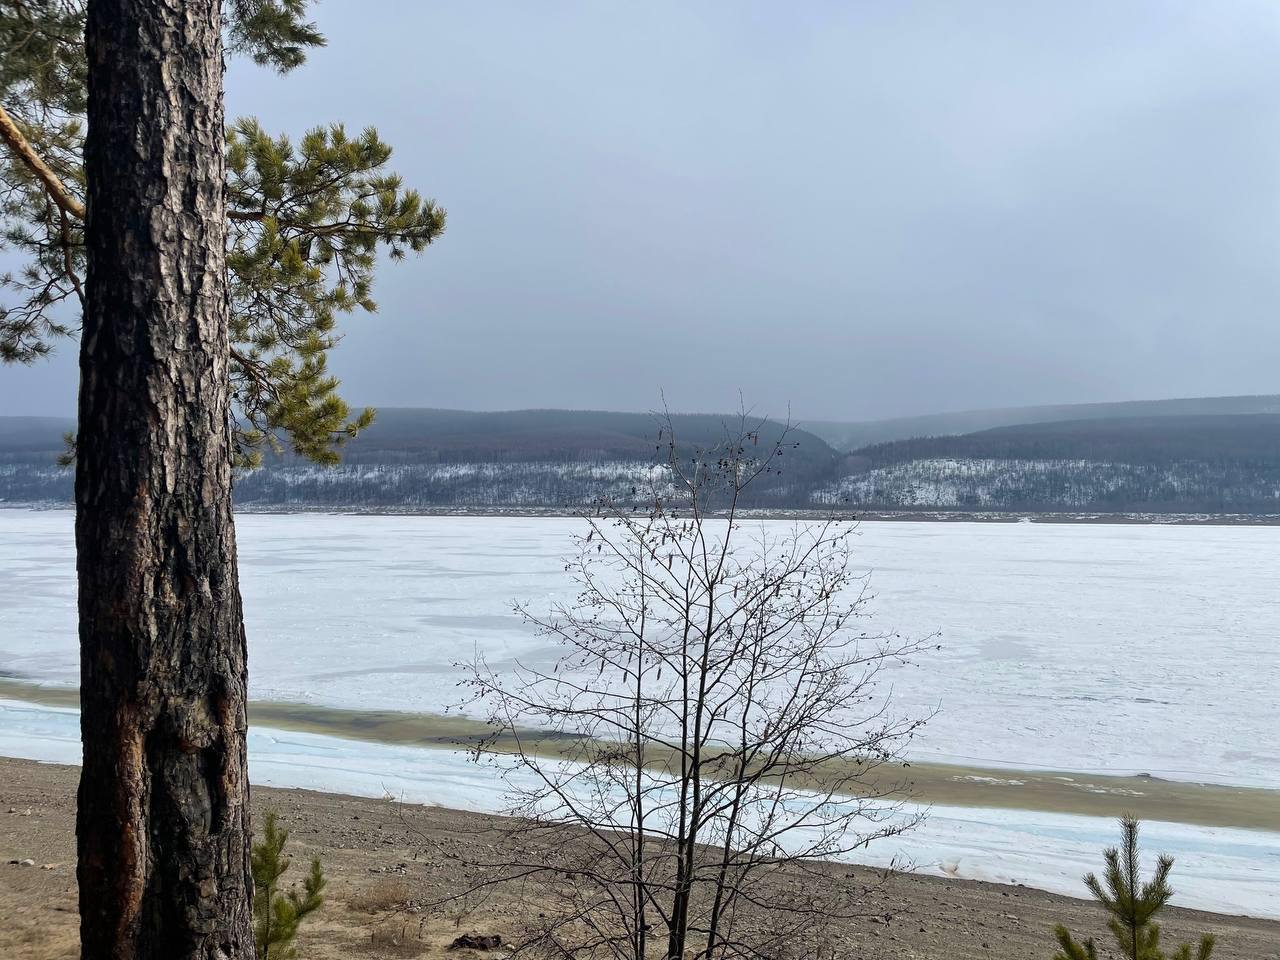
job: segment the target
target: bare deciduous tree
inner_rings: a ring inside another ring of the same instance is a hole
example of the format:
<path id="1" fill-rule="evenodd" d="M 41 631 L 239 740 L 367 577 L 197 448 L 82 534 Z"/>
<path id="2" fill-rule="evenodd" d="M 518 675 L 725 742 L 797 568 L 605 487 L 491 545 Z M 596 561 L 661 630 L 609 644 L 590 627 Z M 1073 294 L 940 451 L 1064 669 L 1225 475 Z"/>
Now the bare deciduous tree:
<path id="1" fill-rule="evenodd" d="M 581 590 L 575 601 L 543 614 L 516 608 L 564 651 L 554 662 L 497 669 L 479 660 L 468 675 L 474 704 L 482 704 L 495 733 L 475 751 L 495 763 L 510 787 L 520 836 L 519 853 L 481 867 L 478 885 L 521 882 L 534 891 L 522 948 L 575 957 L 729 958 L 787 955 L 820 920 L 857 916 L 860 891 L 812 865 L 910 828 L 919 817 L 902 809 L 900 781 L 869 773 L 895 760 L 924 720 L 899 717 L 876 679 L 889 664 L 907 663 L 927 642 L 859 630 L 866 584 L 851 563 L 852 523 L 833 518 L 778 528 L 743 515 L 744 491 L 758 478 L 781 469 L 790 439 L 764 445 L 744 415 L 715 450 L 684 451 L 665 418 L 658 433 L 666 469 L 656 472 L 646 511 L 603 503 L 589 518 L 566 569 Z M 771 874 L 812 870 L 815 883 L 760 885 Z"/>

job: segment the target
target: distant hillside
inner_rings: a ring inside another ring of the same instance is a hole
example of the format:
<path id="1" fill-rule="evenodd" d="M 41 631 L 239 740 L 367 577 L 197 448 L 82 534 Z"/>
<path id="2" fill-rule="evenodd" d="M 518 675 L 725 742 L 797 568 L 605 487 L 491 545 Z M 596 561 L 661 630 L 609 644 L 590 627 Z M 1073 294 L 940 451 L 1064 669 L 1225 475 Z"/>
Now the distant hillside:
<path id="1" fill-rule="evenodd" d="M 425 462 L 466 462 L 560 460 L 576 462 L 606 459 L 651 459 L 658 445 L 659 420 L 651 414 L 564 410 L 528 410 L 485 412 L 422 408 L 378 408 L 376 423 L 344 448 L 344 458 L 350 462 L 381 461 L 388 455 Z M 735 415 L 681 414 L 671 416 L 679 443 L 690 448 L 706 448 L 719 442 L 738 424 Z M 811 432 L 793 429 L 793 438 L 801 442 L 810 460 L 828 461 L 835 452 Z M 782 431 L 779 424 L 767 422 L 761 440 L 771 442 Z"/>
<path id="2" fill-rule="evenodd" d="M 64 449 L 63 436 L 75 429 L 75 421 L 71 418 L 41 417 L 0 417 L 0 455 L 24 452 L 53 451 L 60 452 Z"/>
<path id="3" fill-rule="evenodd" d="M 1103 419 L 1203 415 L 1280 414 L 1280 395 L 1264 395 L 1040 406 L 979 410 L 862 422 L 807 421 L 802 425 L 838 450 L 845 451 L 894 440 L 966 434 L 1003 426 Z"/>
<path id="4" fill-rule="evenodd" d="M 434 409 L 382 408 L 374 425 L 344 448 L 342 465 L 325 469 L 289 456 L 267 458 L 263 468 L 240 475 L 236 483 L 236 501 L 245 506 L 578 506 L 602 495 L 628 497 L 633 489 L 649 487 L 655 464 L 665 459 L 667 436 L 659 443 L 660 424 L 653 415 L 591 411 L 533 410 L 488 413 Z M 70 471 L 59 469 L 54 462 L 70 423 L 50 418 L 0 418 L 0 500 L 69 502 L 71 495 Z M 791 430 L 781 474 L 766 477 L 755 487 L 756 500 L 762 505 L 804 506 L 813 488 L 834 478 L 838 456 L 824 441 L 803 430 Z M 672 415 L 681 458 L 715 447 L 739 428 L 736 416 Z M 760 429 L 760 446 L 765 450 L 781 436 L 783 425 L 767 421 Z"/>
<path id="5" fill-rule="evenodd" d="M 1033 511 L 1060 510 L 1186 512 L 1280 513 L 1280 414 L 1150 416 L 1019 425 L 954 436 L 903 440 L 867 446 L 846 456 L 841 479 L 819 491 L 817 498 L 825 502 L 851 502 L 865 508 L 957 509 Z"/>
<path id="6" fill-rule="evenodd" d="M 958 457 L 1109 460 L 1156 463 L 1180 460 L 1280 462 L 1280 413 L 1270 414 L 1169 416 L 1153 416 L 1027 424 L 990 429 L 963 435 L 902 440 L 868 446 L 851 454 L 877 466 L 925 457 Z"/>
<path id="7" fill-rule="evenodd" d="M 1133 405 L 1088 405 L 1106 416 L 1002 426 L 950 436 L 917 437 L 870 444 L 841 455 L 807 429 L 794 431 L 783 459 L 783 471 L 758 487 L 752 506 L 779 508 L 835 506 L 853 510 L 1210 513 L 1280 514 L 1280 412 L 1222 412 L 1222 408 L 1264 406 L 1276 398 L 1223 398 Z M 236 478 L 236 501 L 244 508 L 504 509 L 580 507 L 603 495 L 621 501 L 669 481 L 656 421 L 651 416 L 593 411 L 518 411 L 495 413 L 395 408 L 380 410 L 377 423 L 345 448 L 343 464 L 327 469 L 284 455 Z M 71 502 L 71 472 L 55 465 L 69 422 L 52 418 L 0 418 L 0 503 Z M 707 415 L 673 417 L 682 460 L 723 440 L 735 418 Z M 761 446 L 767 449 L 783 428 L 771 422 L 762 429 Z M 1117 416 L 1120 409 L 1148 411 L 1142 415 Z M 1176 413 L 1181 408 L 1218 412 Z M 939 424 L 946 418 L 917 418 Z"/>
<path id="8" fill-rule="evenodd" d="M 343 465 L 322 469 L 287 457 L 240 477 L 235 494 L 241 505 L 294 505 L 560 507 L 584 505 L 601 496 L 623 500 L 663 479 L 667 445 L 659 440 L 660 423 L 653 415 L 591 411 L 537 410 L 486 412 L 393 408 L 379 410 L 377 422 L 343 450 Z M 812 489 L 835 478 L 838 456 L 825 442 L 804 430 L 790 432 L 782 474 L 762 478 L 753 491 L 753 504 L 764 506 L 805 506 Z M 739 429 L 737 417 L 718 415 L 672 415 L 680 458 L 685 459 L 716 446 Z M 781 437 L 783 425 L 767 421 L 760 429 L 760 446 L 765 450 Z"/>

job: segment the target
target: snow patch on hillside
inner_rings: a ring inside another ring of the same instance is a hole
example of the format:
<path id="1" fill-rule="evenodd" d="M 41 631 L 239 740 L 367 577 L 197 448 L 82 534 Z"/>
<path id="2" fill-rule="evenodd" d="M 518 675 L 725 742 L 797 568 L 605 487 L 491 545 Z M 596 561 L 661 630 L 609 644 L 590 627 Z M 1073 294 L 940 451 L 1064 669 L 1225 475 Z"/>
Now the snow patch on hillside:
<path id="1" fill-rule="evenodd" d="M 612 460 L 591 462 L 538 461 L 393 464 L 344 464 L 333 467 L 299 465 L 250 471 L 236 482 L 237 505 L 344 504 L 376 503 L 529 506 L 582 505 L 597 499 L 630 500 L 638 487 L 646 496 L 655 491 L 667 497 L 675 493 L 668 467 L 638 460 Z"/>
<path id="2" fill-rule="evenodd" d="M 1253 478 L 1244 483 L 1207 463 L 1185 462 L 1161 465 L 1137 464 L 1077 459 L 930 458 L 876 467 L 864 473 L 845 476 L 816 490 L 813 496 L 814 503 L 923 508 L 974 508 L 997 509 L 1048 507 L 1066 510 L 1182 501 L 1208 503 L 1226 508 L 1236 501 L 1280 500 L 1280 486 Z"/>

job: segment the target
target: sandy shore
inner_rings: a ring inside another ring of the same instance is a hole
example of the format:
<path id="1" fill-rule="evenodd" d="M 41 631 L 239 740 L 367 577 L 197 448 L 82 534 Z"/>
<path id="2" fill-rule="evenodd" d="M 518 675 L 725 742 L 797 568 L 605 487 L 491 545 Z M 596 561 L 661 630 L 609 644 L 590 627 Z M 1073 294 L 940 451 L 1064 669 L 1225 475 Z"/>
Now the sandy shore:
<path id="1" fill-rule="evenodd" d="M 305 791 L 258 788 L 254 791 L 255 817 L 274 807 L 292 832 L 291 851 L 298 863 L 319 855 L 330 877 L 329 902 L 301 940 L 301 955 L 309 960 L 460 956 L 443 948 L 460 933 L 512 935 L 513 918 L 530 892 L 503 888 L 487 899 L 445 909 L 423 908 L 464 884 L 464 861 L 489 856 L 514 839 L 499 827 L 510 822 L 484 815 Z M 1052 925 L 1063 921 L 1082 932 L 1101 935 L 1101 917 L 1095 905 L 1022 887 L 897 874 L 832 865 L 831 874 L 867 886 L 866 919 L 841 922 L 830 934 L 838 955 L 866 960 L 1025 960 L 1052 954 Z M 22 960 L 75 958 L 77 926 L 74 865 L 74 814 L 75 768 L 0 758 L 0 917 L 0 956 Z M 1218 960 L 1271 960 L 1280 948 L 1280 923 L 1170 908 L 1167 914 L 1166 938 L 1185 938 L 1207 929 L 1219 936 Z M 35 865 L 10 864 L 29 858 Z M 774 883 L 799 883 L 780 877 Z"/>
<path id="2" fill-rule="evenodd" d="M 1056 771 L 1038 771 L 916 762 L 909 765 L 884 764 L 864 776 L 867 788 L 876 793 L 888 792 L 927 804 L 1025 810 L 1113 818 L 1132 813 L 1144 819 L 1211 827 L 1228 827 L 1280 831 L 1280 790 L 1172 781 L 1146 776 L 1117 776 Z M 486 728 L 468 718 L 385 711 L 360 711 L 256 700 L 250 704 L 250 721 L 255 725 L 379 743 L 426 747 L 455 747 L 477 739 Z M 58 707 L 79 707 L 76 690 L 39 686 L 15 680 L 0 679 L 0 697 Z M 538 752 L 554 754 L 558 744 L 543 739 Z M 524 737 L 524 744 L 539 743 L 537 733 Z"/>

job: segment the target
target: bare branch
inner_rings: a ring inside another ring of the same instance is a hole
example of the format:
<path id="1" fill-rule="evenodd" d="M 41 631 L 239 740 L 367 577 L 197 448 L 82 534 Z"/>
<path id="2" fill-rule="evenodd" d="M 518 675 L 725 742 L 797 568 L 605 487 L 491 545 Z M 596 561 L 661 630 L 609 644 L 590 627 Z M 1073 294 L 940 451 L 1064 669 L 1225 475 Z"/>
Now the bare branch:
<path id="1" fill-rule="evenodd" d="M 769 473 L 790 443 L 786 431 L 773 443 L 759 444 L 760 426 L 744 411 L 714 448 L 690 453 L 679 446 L 670 416 L 659 419 L 659 451 L 667 471 L 621 505 L 601 501 L 565 568 L 580 593 L 543 615 L 518 606 L 516 612 L 562 650 L 554 664 L 522 663 L 498 671 L 479 659 L 469 670 L 470 704 L 485 710 L 495 734 L 477 748 L 506 778 L 528 852 L 508 863 L 486 865 L 485 878 L 539 876 L 553 884 L 564 910 L 545 912 L 545 895 L 525 946 L 570 957 L 608 955 L 638 960 L 655 949 L 649 929 L 660 922 L 667 957 L 766 957 L 784 935 L 795 936 L 797 918 L 856 916 L 858 896 L 827 877 L 807 901 L 782 903 L 756 891 L 765 876 L 841 856 L 915 826 L 921 815 L 901 808 L 905 784 L 871 773 L 895 759 L 926 718 L 899 717 L 876 681 L 882 667 L 911 659 L 926 643 L 855 629 L 867 599 L 866 576 L 851 567 L 851 525 L 832 519 L 782 529 L 748 524 L 739 514 L 748 487 Z M 781 912 L 788 918 L 763 926 L 759 917 Z M 549 738 L 561 747 L 543 753 Z"/>

